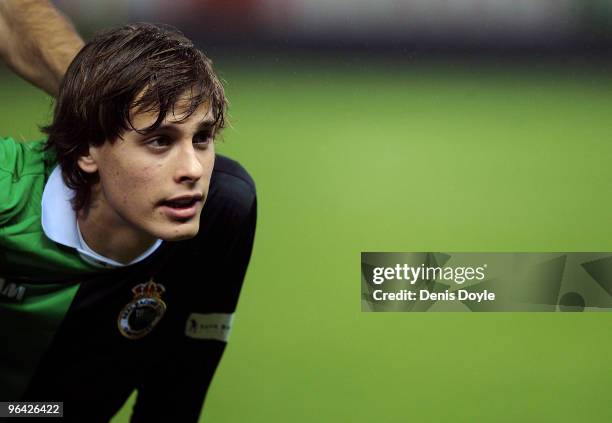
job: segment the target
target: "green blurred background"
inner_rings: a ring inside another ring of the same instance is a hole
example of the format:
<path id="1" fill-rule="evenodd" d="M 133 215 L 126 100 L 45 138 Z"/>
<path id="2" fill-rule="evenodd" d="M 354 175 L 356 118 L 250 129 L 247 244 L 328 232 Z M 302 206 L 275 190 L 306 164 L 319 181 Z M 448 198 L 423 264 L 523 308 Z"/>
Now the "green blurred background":
<path id="1" fill-rule="evenodd" d="M 360 251 L 612 251 L 611 192 L 612 76 L 606 63 L 534 61 L 346 60 L 303 55 L 216 60 L 231 102 L 231 122 L 217 150 L 238 160 L 252 173 L 258 187 L 259 215 L 255 249 L 240 299 L 230 342 L 208 393 L 201 422 L 612 422 L 612 322 L 609 313 L 445 313 L 361 313 L 360 308 Z M 38 125 L 48 122 L 52 109 L 49 97 L 5 71 L 0 77 L 0 135 L 28 140 L 39 137 Z M 128 422 L 132 397 L 112 423 Z"/>

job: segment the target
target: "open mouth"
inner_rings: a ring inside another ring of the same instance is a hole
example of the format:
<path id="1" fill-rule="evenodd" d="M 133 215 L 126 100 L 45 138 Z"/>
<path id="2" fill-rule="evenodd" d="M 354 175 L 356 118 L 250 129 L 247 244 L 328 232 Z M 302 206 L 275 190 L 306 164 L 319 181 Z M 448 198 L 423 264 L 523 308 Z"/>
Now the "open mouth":
<path id="1" fill-rule="evenodd" d="M 198 212 L 198 209 L 203 199 L 201 195 L 192 195 L 164 201 L 161 204 L 162 208 L 168 217 L 181 220 L 190 219 L 196 216 Z"/>
<path id="2" fill-rule="evenodd" d="M 167 201 L 163 202 L 163 204 L 169 207 L 179 209 L 184 209 L 193 207 L 199 200 L 197 198 L 193 197 L 191 198 L 171 201 Z"/>

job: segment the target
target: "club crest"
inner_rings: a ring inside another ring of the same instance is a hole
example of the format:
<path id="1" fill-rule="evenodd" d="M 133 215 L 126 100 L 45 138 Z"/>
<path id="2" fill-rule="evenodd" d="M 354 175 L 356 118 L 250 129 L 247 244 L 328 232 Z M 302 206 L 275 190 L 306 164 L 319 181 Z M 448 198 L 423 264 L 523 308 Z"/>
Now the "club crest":
<path id="1" fill-rule="evenodd" d="M 134 297 L 119 313 L 117 322 L 120 333 L 127 338 L 132 339 L 138 339 L 143 337 L 149 333 L 158 323 L 166 312 L 166 304 L 161 298 L 165 290 L 164 286 L 156 283 L 151 279 L 149 282 L 140 284 L 132 288 Z"/>

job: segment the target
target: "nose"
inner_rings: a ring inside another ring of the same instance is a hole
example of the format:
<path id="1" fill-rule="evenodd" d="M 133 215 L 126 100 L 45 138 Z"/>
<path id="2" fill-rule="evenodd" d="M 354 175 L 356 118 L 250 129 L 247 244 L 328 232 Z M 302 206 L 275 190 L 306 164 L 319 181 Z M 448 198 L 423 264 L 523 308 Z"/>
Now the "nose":
<path id="1" fill-rule="evenodd" d="M 177 165 L 175 178 L 178 183 L 185 182 L 197 182 L 203 175 L 204 171 L 204 167 L 192 143 L 190 142 L 185 144 L 180 149 L 179 157 L 177 159 Z"/>

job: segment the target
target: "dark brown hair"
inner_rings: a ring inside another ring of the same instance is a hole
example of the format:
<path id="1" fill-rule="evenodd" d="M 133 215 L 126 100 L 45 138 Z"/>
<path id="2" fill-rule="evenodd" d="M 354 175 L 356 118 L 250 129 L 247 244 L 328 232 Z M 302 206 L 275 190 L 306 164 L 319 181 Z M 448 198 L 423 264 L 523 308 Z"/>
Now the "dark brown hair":
<path id="1" fill-rule="evenodd" d="M 99 146 L 106 142 L 114 143 L 123 132 L 134 128 L 130 118 L 130 111 L 159 113 L 157 119 L 150 127 L 138 132 L 146 132 L 158 128 L 168 112 L 174 112 L 174 106 L 185 92 L 190 93 L 190 103 L 181 119 L 186 119 L 204 102 L 210 102 L 215 122 L 215 133 L 225 126 L 227 103 L 222 85 L 212 68 L 212 62 L 180 32 L 173 27 L 141 23 L 128 25 L 98 34 L 84 46 L 70 65 L 62 82 L 56 104 L 52 123 L 41 129 L 49 136 L 45 148 L 55 152 L 66 185 L 76 192 L 72 202 L 73 209 L 77 211 L 88 207 L 91 195 L 90 186 L 98 181 L 98 174 L 92 175 L 82 171 L 77 162 L 80 157 L 88 154 L 88 146 Z"/>

